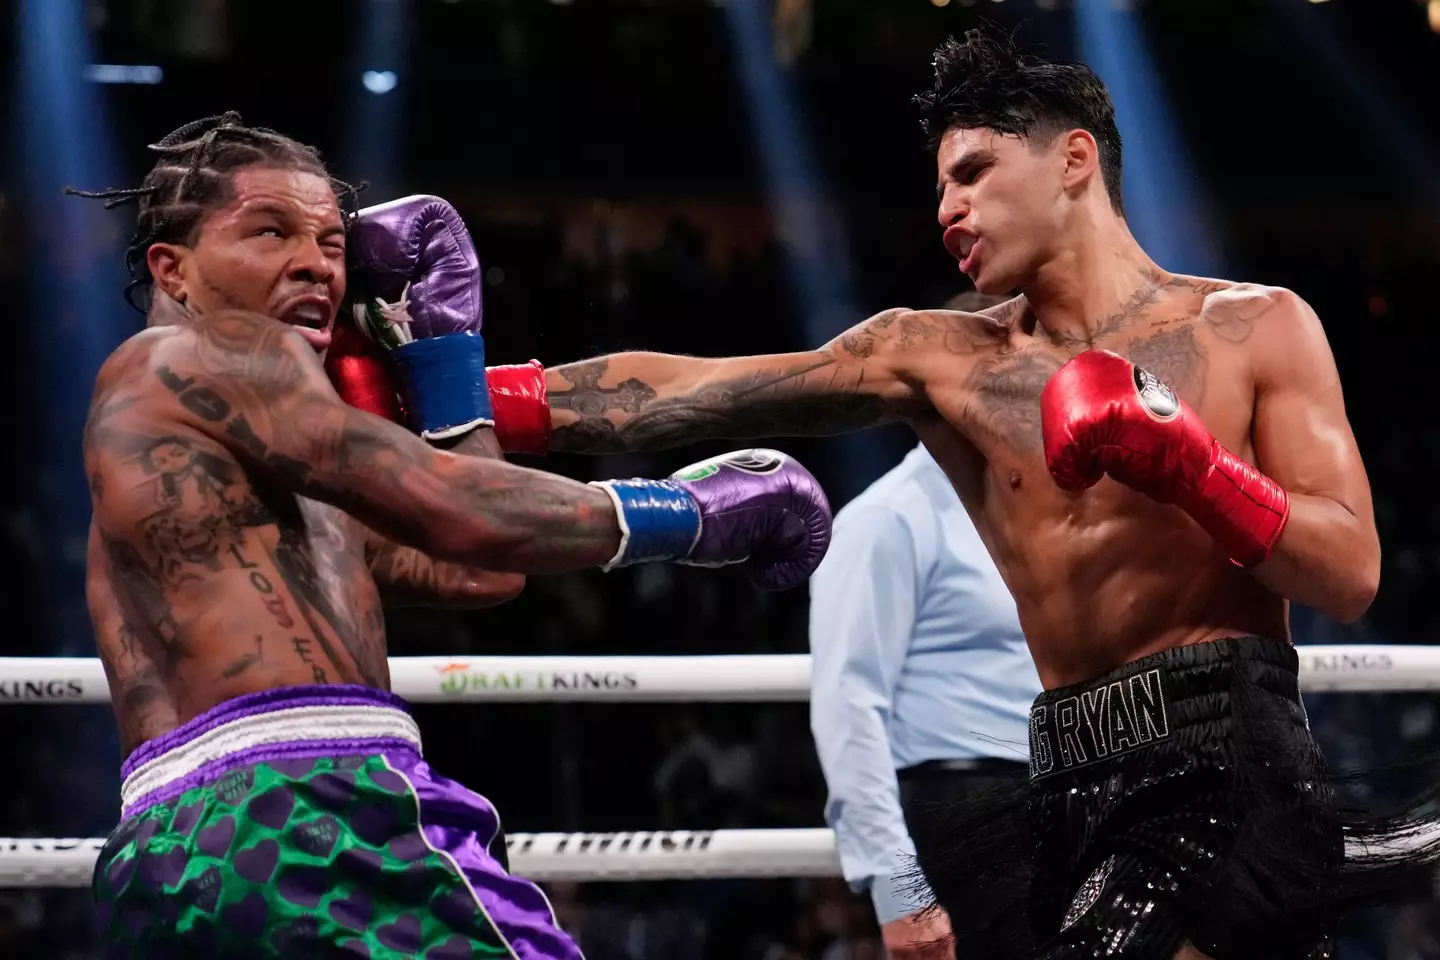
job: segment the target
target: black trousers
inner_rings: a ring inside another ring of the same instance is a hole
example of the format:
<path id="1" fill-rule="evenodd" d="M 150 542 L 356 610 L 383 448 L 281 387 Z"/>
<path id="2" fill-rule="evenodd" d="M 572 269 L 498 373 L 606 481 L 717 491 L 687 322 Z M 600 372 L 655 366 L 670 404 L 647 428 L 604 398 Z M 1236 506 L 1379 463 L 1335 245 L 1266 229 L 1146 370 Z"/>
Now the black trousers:
<path id="1" fill-rule="evenodd" d="M 931 815 L 954 803 L 962 803 L 1000 787 L 1017 788 L 1029 774 L 1026 762 L 987 758 L 971 760 L 933 760 L 897 771 L 901 804 L 908 831 L 916 845 L 919 858 L 924 861 L 931 845 L 937 842 Z"/>

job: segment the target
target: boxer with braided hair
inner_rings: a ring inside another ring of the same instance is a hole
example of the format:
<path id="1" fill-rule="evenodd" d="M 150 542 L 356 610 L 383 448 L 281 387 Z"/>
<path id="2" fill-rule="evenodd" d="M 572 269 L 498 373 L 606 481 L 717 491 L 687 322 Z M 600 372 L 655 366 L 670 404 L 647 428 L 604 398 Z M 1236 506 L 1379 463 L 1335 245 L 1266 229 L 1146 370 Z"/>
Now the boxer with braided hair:
<path id="1" fill-rule="evenodd" d="M 132 279 L 125 292 L 127 301 L 145 313 L 146 306 L 132 299 L 135 291 L 148 291 L 153 280 L 143 267 L 147 251 L 153 243 L 183 243 L 192 239 L 206 211 L 223 203 L 231 187 L 230 175 L 245 167 L 277 167 L 312 173 L 329 181 L 347 223 L 356 211 L 358 194 L 365 184 L 354 186 L 329 176 L 317 150 L 267 128 L 245 126 L 239 114 L 233 111 L 187 123 L 147 148 L 160 156 L 139 187 L 88 191 L 70 188 L 65 192 L 81 197 L 104 200 L 106 210 L 133 203 L 139 206 L 136 228 L 125 254 L 125 262 Z"/>
<path id="2" fill-rule="evenodd" d="M 487 458 L 490 411 L 485 379 L 479 260 L 457 212 L 436 197 L 411 197 L 354 212 L 352 190 L 329 177 L 316 150 L 227 114 L 186 125 L 152 147 L 160 158 L 140 188 L 83 195 L 141 207 L 128 261 L 134 290 L 148 289 L 147 328 L 117 349 L 99 372 L 84 439 L 93 510 L 87 570 L 87 594 L 125 748 L 122 820 L 101 853 L 93 881 L 113 957 L 332 956 L 579 960 L 537 886 L 508 874 L 498 816 L 487 800 L 434 773 L 421 758 L 418 731 L 402 700 L 390 693 L 380 591 L 401 587 L 432 599 L 485 605 L 514 595 L 526 574 L 653 561 L 738 562 L 763 587 L 790 587 L 810 574 L 828 546 L 829 509 L 813 476 L 785 456 L 760 450 L 713 460 L 663 481 L 633 480 L 587 485 Z M 431 441 L 341 400 L 321 365 L 351 284 L 407 333 L 391 353 L 409 424 Z"/>

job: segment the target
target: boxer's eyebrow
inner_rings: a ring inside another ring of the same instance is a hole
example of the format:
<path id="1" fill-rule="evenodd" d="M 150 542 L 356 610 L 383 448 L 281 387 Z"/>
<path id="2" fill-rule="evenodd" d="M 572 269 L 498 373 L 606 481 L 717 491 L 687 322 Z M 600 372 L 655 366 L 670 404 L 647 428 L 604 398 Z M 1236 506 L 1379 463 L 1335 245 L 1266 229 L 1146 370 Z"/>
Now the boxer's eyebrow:
<path id="1" fill-rule="evenodd" d="M 264 201 L 245 205 L 242 209 L 240 215 L 246 217 L 266 216 L 287 222 L 293 220 L 293 212 L 281 204 Z"/>
<path id="2" fill-rule="evenodd" d="M 975 168 L 992 160 L 994 156 L 993 152 L 987 149 L 982 148 L 963 155 L 955 160 L 946 171 L 946 178 L 952 181 L 963 183 L 966 175 Z M 937 200 L 943 200 L 944 187 L 946 180 L 942 179 L 936 185 Z"/>
<path id="3" fill-rule="evenodd" d="M 266 201 L 254 204 L 246 209 L 246 215 L 266 215 L 274 217 L 288 223 L 294 220 L 294 210 L 282 204 Z M 343 223 L 336 221 L 320 230 L 320 236 L 324 238 L 336 235 L 342 235 L 346 233 Z"/>

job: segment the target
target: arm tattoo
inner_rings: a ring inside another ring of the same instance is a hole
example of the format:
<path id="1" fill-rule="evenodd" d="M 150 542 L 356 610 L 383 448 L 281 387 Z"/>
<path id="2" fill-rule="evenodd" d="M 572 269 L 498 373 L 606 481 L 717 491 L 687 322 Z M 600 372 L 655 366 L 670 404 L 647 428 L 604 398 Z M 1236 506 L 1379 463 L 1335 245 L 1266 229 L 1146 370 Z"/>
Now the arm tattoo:
<path id="1" fill-rule="evenodd" d="M 574 411 L 582 420 L 602 418 L 612 409 L 632 414 L 640 414 L 645 406 L 658 398 L 655 389 L 635 378 L 628 378 L 613 388 L 601 388 L 599 382 L 609 368 L 608 360 L 603 358 L 568 365 L 562 368 L 562 375 L 573 384 L 573 389 L 561 393 L 549 392 L 549 401 L 552 409 Z"/>
<path id="2" fill-rule="evenodd" d="M 490 606 L 510 598 L 521 581 L 516 578 L 495 574 L 473 566 L 436 560 L 415 549 L 403 547 L 377 537 L 372 549 L 369 565 L 387 603 L 391 605 L 419 605 L 442 604 L 449 606 L 478 607 Z"/>
<path id="3" fill-rule="evenodd" d="M 419 605 L 442 604 L 449 606 L 488 607 L 511 598 L 524 580 L 514 576 L 494 573 L 475 566 L 438 560 L 414 548 L 399 545 L 370 530 L 362 528 L 368 568 L 387 605 Z M 503 454 L 491 428 L 478 428 L 453 441 L 430 441 L 432 445 L 458 454 L 502 461 Z"/>
<path id="4" fill-rule="evenodd" d="M 207 320 L 196 327 L 201 345 L 195 352 L 194 370 L 157 367 L 159 381 L 206 430 L 283 489 L 335 505 L 391 538 L 429 551 L 482 553 L 486 562 L 526 573 L 576 569 L 600 563 L 612 555 L 618 530 L 609 499 L 601 492 L 569 480 L 496 462 L 438 453 L 400 427 L 348 407 L 333 394 L 309 348 L 282 325 L 237 313 L 220 323 Z M 278 556 L 275 562 L 306 592 L 308 571 Z"/>
<path id="5" fill-rule="evenodd" d="M 636 376 L 624 377 L 615 388 L 598 386 L 614 358 L 605 357 L 559 367 L 552 371 L 572 386 L 549 391 L 551 408 L 576 414 L 578 420 L 553 427 L 551 445 L 554 450 L 599 453 L 661 449 L 711 439 L 747 439 L 790 436 L 822 436 L 879 423 L 889 411 L 883 397 L 864 391 L 864 368 L 842 369 L 833 355 L 809 354 L 737 376 L 703 380 L 686 389 L 664 392 Z M 864 360 L 873 350 L 873 333 L 859 333 L 846 336 L 843 348 L 853 357 Z M 680 358 L 661 358 L 658 363 L 686 362 Z"/>
<path id="6" fill-rule="evenodd" d="M 1253 333 L 1257 322 L 1277 306 L 1277 299 L 1272 296 L 1262 296 L 1254 298 L 1226 302 L 1208 301 L 1201 311 L 1201 316 L 1215 336 L 1224 341 L 1237 345 L 1246 342 Z"/>

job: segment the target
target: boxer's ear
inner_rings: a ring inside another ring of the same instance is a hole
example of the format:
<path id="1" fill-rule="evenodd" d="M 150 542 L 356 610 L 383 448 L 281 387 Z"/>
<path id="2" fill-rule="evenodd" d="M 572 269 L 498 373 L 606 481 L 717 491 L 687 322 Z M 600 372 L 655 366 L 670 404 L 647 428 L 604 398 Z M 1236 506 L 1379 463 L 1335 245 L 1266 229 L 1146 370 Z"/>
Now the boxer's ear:
<path id="1" fill-rule="evenodd" d="M 1081 129 L 1074 129 L 1058 137 L 1058 157 L 1063 166 L 1063 181 L 1067 189 L 1076 190 L 1100 176 L 1099 147 L 1093 135 L 1088 131 Z"/>
<path id="2" fill-rule="evenodd" d="M 179 245 L 167 243 L 152 243 L 148 249 L 146 255 L 146 264 L 156 288 L 178 303 L 183 304 L 188 300 L 187 283 L 189 271 L 187 261 L 189 249 Z"/>

